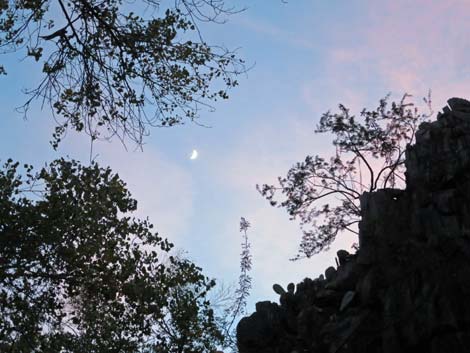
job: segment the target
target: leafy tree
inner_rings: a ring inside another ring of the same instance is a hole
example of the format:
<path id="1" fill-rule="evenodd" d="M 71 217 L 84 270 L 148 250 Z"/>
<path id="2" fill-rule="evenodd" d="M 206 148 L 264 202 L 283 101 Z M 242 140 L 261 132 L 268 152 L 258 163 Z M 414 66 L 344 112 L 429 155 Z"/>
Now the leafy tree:
<path id="1" fill-rule="evenodd" d="M 405 186 L 404 174 L 405 170 L 404 161 L 406 145 L 413 142 L 418 125 L 432 116 L 430 92 L 424 100 L 430 110 L 429 114 L 420 113 L 414 103 L 407 101 L 410 95 L 405 94 L 400 101 L 389 104 L 389 95 L 382 99 L 375 110 L 362 109 L 358 118 L 340 103 L 338 113 L 327 112 L 322 116 L 315 132 L 332 134 L 336 153 L 331 158 L 324 158 L 318 155 L 306 157 L 305 161 L 297 163 L 288 171 L 287 176 L 278 178 L 279 185 L 267 185 L 257 186 L 260 193 L 274 206 L 285 208 L 292 219 L 299 219 L 303 235 L 300 243 L 299 252 L 293 260 L 311 256 L 328 248 L 338 234 L 346 230 L 357 233 L 355 226 L 360 221 L 360 211 L 359 198 L 364 191 L 371 192 L 380 188 L 399 188 Z M 283 198 L 278 201 L 279 193 Z"/>
<path id="2" fill-rule="evenodd" d="M 153 226 L 146 220 L 137 220 L 130 215 L 138 206 L 118 176 L 96 164 L 86 167 L 76 162 L 59 159 L 37 173 L 27 164 L 22 174 L 18 163 L 8 160 L 0 173 L 0 352 L 211 352 L 222 339 L 221 333 L 216 324 L 213 312 L 206 297 L 214 282 L 203 276 L 200 269 L 190 261 L 168 254 L 173 245 L 152 230 Z"/>
<path id="3" fill-rule="evenodd" d="M 130 138 L 140 144 L 149 126 L 172 126 L 197 119 L 200 108 L 211 107 L 211 102 L 228 97 L 227 90 L 237 85 L 236 76 L 244 70 L 243 61 L 236 57 L 235 53 L 223 47 L 206 44 L 197 27 L 203 22 L 224 22 L 224 16 L 237 12 L 226 5 L 224 0 L 178 0 L 171 2 L 156 0 L 145 0 L 132 3 L 116 0 L 5 0 L 0 3 L 0 47 L 3 53 L 20 51 L 42 64 L 42 78 L 37 87 L 27 90 L 29 97 L 23 107 L 26 113 L 33 101 L 37 99 L 51 106 L 57 121 L 52 143 L 55 149 L 68 128 L 88 133 L 94 139 L 115 136 L 121 139 Z M 6 73 L 6 69 L 1 65 L 0 73 Z"/>

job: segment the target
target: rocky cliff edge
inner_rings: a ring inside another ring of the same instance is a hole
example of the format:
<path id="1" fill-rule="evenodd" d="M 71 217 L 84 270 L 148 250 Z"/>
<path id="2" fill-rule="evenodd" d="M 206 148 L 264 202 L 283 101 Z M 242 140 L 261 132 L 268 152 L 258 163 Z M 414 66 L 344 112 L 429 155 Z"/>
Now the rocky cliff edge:
<path id="1" fill-rule="evenodd" d="M 408 147 L 406 153 L 406 190 L 384 189 L 371 193 L 364 193 L 361 198 L 361 221 L 359 227 L 359 250 L 353 255 L 341 249 L 337 254 L 337 267 L 328 267 L 320 278 L 304 280 L 296 285 L 289 284 L 286 291 L 278 285 L 273 289 L 280 294 L 280 303 L 258 302 L 254 313 L 240 321 L 237 327 L 238 346 L 240 353 L 347 353 L 385 353 L 422 352 L 437 353 L 470 352 L 470 101 L 453 97 L 434 122 L 422 124 L 417 132 L 415 145 Z"/>

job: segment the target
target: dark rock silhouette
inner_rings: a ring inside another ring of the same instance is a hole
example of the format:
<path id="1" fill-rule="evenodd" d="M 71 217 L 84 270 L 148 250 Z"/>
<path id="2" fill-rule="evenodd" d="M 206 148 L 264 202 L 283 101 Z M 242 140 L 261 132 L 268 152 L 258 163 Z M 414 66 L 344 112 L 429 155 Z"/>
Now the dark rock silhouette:
<path id="1" fill-rule="evenodd" d="M 416 144 L 406 149 L 407 190 L 385 189 L 361 195 L 362 220 L 359 226 L 359 250 L 353 255 L 342 249 L 338 253 L 338 267 L 326 268 L 325 275 L 313 280 L 308 278 L 280 294 L 280 303 L 261 302 L 256 305 L 256 312 L 240 321 L 237 328 L 237 339 L 240 353 L 300 353 L 305 352 L 396 353 L 408 352 L 453 353 L 470 352 L 470 101 L 453 97 L 434 122 L 421 124 L 416 136 Z"/>

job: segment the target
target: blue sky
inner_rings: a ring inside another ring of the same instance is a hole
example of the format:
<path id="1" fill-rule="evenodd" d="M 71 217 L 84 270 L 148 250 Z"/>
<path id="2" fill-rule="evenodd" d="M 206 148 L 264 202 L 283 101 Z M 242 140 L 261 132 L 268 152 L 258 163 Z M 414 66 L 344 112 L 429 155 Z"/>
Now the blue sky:
<path id="1" fill-rule="evenodd" d="M 316 277 L 334 262 L 335 251 L 340 248 L 349 248 L 355 237 L 342 236 L 328 252 L 300 262 L 287 261 L 295 254 L 300 237 L 299 225 L 290 221 L 283 210 L 271 208 L 255 189 L 255 183 L 270 183 L 286 173 L 289 167 L 309 154 L 327 154 L 331 152 L 328 137 L 315 135 L 313 131 L 322 113 L 343 103 L 356 111 L 363 107 L 372 107 L 389 92 L 399 98 L 405 91 L 422 98 L 432 89 L 434 110 L 439 110 L 451 96 L 470 97 L 470 30 L 467 16 L 470 6 L 469 0 L 429 1 L 331 1 L 293 0 L 286 3 L 265 0 L 245 3 L 247 10 L 230 18 L 227 24 L 205 26 L 203 30 L 206 41 L 240 49 L 239 53 L 253 68 L 239 79 L 241 85 L 233 90 L 229 100 L 218 104 L 214 113 L 202 112 L 201 122 L 212 127 L 204 128 L 191 124 L 169 129 L 152 129 L 142 152 L 124 149 L 118 142 L 96 144 L 93 149 L 99 163 L 112 166 L 126 182 L 139 204 L 139 215 L 150 218 L 160 233 L 188 252 L 190 258 L 203 267 L 206 274 L 227 283 L 237 281 L 241 237 L 238 223 L 241 215 L 252 223 L 249 233 L 253 256 L 253 289 L 249 304 L 250 312 L 258 300 L 278 300 L 271 288 L 273 283 L 300 282 L 305 276 Z M 10 74 L 1 79 L 0 111 L 3 117 L 0 144 L 2 160 L 9 157 L 38 166 L 62 155 L 88 162 L 89 143 L 86 137 L 69 134 L 56 153 L 49 145 L 53 124 L 49 109 L 34 108 L 25 122 L 15 110 L 25 99 L 20 90 L 30 87 L 39 76 L 38 68 L 28 62 L 18 63 L 19 54 L 2 58 Z M 199 159 L 192 161 L 188 159 L 193 148 L 199 150 Z"/>

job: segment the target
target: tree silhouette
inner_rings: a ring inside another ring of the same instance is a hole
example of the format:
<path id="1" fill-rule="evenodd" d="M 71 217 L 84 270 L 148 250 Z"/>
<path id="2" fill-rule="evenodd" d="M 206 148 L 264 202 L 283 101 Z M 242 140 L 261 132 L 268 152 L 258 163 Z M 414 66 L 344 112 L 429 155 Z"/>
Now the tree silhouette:
<path id="1" fill-rule="evenodd" d="M 35 174 L 30 165 L 21 174 L 19 164 L 9 160 L 0 171 L 0 317 L 0 352 L 212 352 L 223 339 L 214 319 L 214 314 L 206 297 L 215 282 L 202 275 L 201 270 L 189 261 L 169 253 L 173 245 L 152 231 L 153 226 L 148 221 L 133 218 L 131 213 L 136 210 L 137 204 L 117 175 L 95 164 L 85 167 L 76 162 L 60 159 Z"/>
<path id="2" fill-rule="evenodd" d="M 292 219 L 299 219 L 303 235 L 300 243 L 299 252 L 293 260 L 311 256 L 328 248 L 339 233 L 347 230 L 357 233 L 355 226 L 360 221 L 360 211 L 359 198 L 364 191 L 371 192 L 380 188 L 403 188 L 405 184 L 404 174 L 405 170 L 404 161 L 407 144 L 412 143 L 419 124 L 427 120 L 432 115 L 430 91 L 424 101 L 430 110 L 429 114 L 421 114 L 414 103 L 408 101 L 410 94 L 405 94 L 400 101 L 389 104 L 389 95 L 382 99 L 376 109 L 372 110 L 363 109 L 357 118 L 343 105 L 339 104 L 339 112 L 335 113 L 327 112 L 322 116 L 315 132 L 332 134 L 336 154 L 328 159 L 317 155 L 306 157 L 304 162 L 297 163 L 288 171 L 287 176 L 278 178 L 279 185 L 267 185 L 257 186 L 260 193 L 274 206 L 285 208 Z M 276 199 L 282 194 L 282 200 Z"/>
<path id="3" fill-rule="evenodd" d="M 236 76 L 245 70 L 243 61 L 236 57 L 235 53 L 223 47 L 207 44 L 202 37 L 198 27 L 201 22 L 223 22 L 226 15 L 234 13 L 235 9 L 227 7 L 224 0 L 176 0 L 171 6 L 159 0 L 145 0 L 141 2 L 129 3 L 119 0 L 51 0 L 31 1 L 5 0 L 0 4 L 0 47 L 3 53 L 21 51 L 42 65 L 42 78 L 37 87 L 26 90 L 29 97 L 22 108 L 26 114 L 32 102 L 38 99 L 51 107 L 57 122 L 52 142 L 55 149 L 68 128 L 88 133 L 93 139 L 116 136 L 122 140 L 129 138 L 140 145 L 150 126 L 172 126 L 197 119 L 200 108 L 210 107 L 215 100 L 228 98 L 227 90 L 237 85 Z M 0 73 L 6 73 L 6 69 L 1 65 Z"/>
<path id="4" fill-rule="evenodd" d="M 243 239 L 241 244 L 240 263 L 240 274 L 238 280 L 238 284 L 226 285 L 222 283 L 218 283 L 215 290 L 211 294 L 210 302 L 211 306 L 214 310 L 217 323 L 223 335 L 223 343 L 219 346 L 225 350 L 229 350 L 232 352 L 238 352 L 235 324 L 237 320 L 247 314 L 246 306 L 251 289 L 251 283 L 252 279 L 249 273 L 251 271 L 252 257 L 250 249 L 251 245 L 248 238 L 248 229 L 252 225 L 242 216 L 239 224 Z"/>

